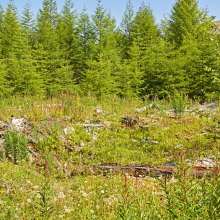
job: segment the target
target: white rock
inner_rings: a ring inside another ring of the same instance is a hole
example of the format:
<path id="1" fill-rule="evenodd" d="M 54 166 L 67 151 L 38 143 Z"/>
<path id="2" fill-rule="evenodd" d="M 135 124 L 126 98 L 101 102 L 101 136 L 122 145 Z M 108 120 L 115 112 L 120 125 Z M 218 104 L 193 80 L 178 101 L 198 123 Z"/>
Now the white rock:
<path id="1" fill-rule="evenodd" d="M 65 127 L 63 131 L 66 136 L 68 134 L 74 132 L 74 127 L 70 126 L 66 128 Z"/>
<path id="2" fill-rule="evenodd" d="M 104 111 L 101 109 L 95 109 L 94 111 L 97 113 L 102 113 Z"/>
<path id="3" fill-rule="evenodd" d="M 12 126 L 18 131 L 24 130 L 24 127 L 23 118 L 19 119 L 13 118 L 12 121 Z"/>

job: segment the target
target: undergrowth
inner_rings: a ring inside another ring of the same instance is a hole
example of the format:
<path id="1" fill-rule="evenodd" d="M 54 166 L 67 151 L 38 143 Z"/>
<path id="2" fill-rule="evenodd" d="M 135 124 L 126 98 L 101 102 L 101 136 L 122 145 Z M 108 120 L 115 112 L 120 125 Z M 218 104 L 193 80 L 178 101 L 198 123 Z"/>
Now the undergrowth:
<path id="1" fill-rule="evenodd" d="M 26 118 L 30 124 L 26 132 L 19 132 L 8 129 L 4 137 L 4 158 L 0 163 L 0 219 L 157 219 L 219 219 L 220 202 L 220 182 L 218 162 L 219 158 L 219 110 L 212 109 L 184 111 L 197 105 L 183 96 L 177 96 L 173 101 L 156 99 L 142 101 L 138 99 L 122 99 L 115 97 L 99 100 L 94 96 L 81 97 L 69 94 L 62 94 L 45 100 L 40 97 L 13 97 L 9 100 L 0 100 L 0 116 L 2 121 L 8 120 L 12 115 Z M 164 165 L 174 162 L 178 171 L 173 177 L 167 177 L 153 178 L 141 176 L 132 177 L 125 173 L 115 174 L 111 172 L 93 175 L 84 173 L 73 174 L 72 169 L 79 168 L 83 169 L 89 165 L 97 165 L 111 163 L 116 163 L 121 165 L 146 164 Z M 210 170 L 209 176 L 204 176 L 200 179 L 191 177 L 188 161 L 200 160 L 211 155 L 217 165 Z M 121 115 L 138 121 L 138 124 L 132 123 L 128 127 L 121 119 Z M 136 108 L 147 106 L 152 103 L 156 103 L 139 113 L 135 112 Z M 37 156 L 34 161 L 29 159 L 32 150 Z M 102 125 L 101 128 L 97 127 L 87 128 L 87 124 Z M 167 111 L 174 108 L 174 114 Z M 99 113 L 94 109 L 102 109 Z M 30 150 L 28 143 L 32 143 Z"/>

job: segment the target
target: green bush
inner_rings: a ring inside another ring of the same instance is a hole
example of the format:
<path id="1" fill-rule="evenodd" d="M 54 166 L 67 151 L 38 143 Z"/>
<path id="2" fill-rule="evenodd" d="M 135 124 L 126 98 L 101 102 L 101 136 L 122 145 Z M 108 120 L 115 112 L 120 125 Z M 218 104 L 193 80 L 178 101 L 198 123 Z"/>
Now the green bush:
<path id="1" fill-rule="evenodd" d="M 28 140 L 26 136 L 25 137 L 23 133 L 18 133 L 17 131 L 13 130 L 7 130 L 6 132 L 4 145 L 6 157 L 13 161 L 13 162 L 17 164 L 19 161 L 28 159 Z"/>

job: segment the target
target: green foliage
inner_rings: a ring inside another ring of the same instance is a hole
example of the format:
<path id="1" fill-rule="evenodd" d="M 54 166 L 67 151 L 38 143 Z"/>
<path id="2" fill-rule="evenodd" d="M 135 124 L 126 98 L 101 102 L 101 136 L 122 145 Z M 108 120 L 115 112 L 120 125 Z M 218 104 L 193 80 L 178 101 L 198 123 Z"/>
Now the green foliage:
<path id="1" fill-rule="evenodd" d="M 28 141 L 25 135 L 14 130 L 7 130 L 6 133 L 5 137 L 5 141 L 4 145 L 6 157 L 13 161 L 16 164 L 22 161 L 23 160 L 27 160 L 29 155 L 28 152 L 29 152 L 28 147 Z"/>
<path id="2" fill-rule="evenodd" d="M 172 9 L 170 19 L 168 23 L 167 32 L 171 42 L 173 41 L 179 46 L 181 45 L 184 38 L 196 35 L 196 31 L 197 27 L 200 23 L 200 12 L 198 8 L 198 1 L 196 0 L 177 0 Z"/>
<path id="3" fill-rule="evenodd" d="M 176 115 L 177 114 L 181 114 L 185 112 L 187 104 L 187 100 L 186 96 L 182 95 L 184 94 L 179 93 L 175 93 L 174 97 L 172 97 L 171 101 L 171 105 Z"/>
<path id="4" fill-rule="evenodd" d="M 205 178 L 199 181 L 194 179 L 190 178 L 187 166 L 186 166 L 183 161 L 179 167 L 179 175 L 175 175 L 176 183 L 169 182 L 165 177 L 165 181 L 162 181 L 162 187 L 165 194 L 165 198 L 167 202 L 166 208 L 168 213 L 169 219 L 218 219 L 220 216 L 220 210 L 219 212 L 220 204 L 219 199 L 217 195 L 220 193 L 220 180 L 218 167 L 215 168 L 213 172 L 214 174 L 211 181 L 209 181 Z"/>
<path id="5" fill-rule="evenodd" d="M 52 215 L 53 207 L 53 206 L 51 202 L 50 201 L 51 194 L 50 189 L 50 181 L 49 183 L 50 174 L 48 164 L 48 160 L 47 162 L 45 172 L 45 181 L 42 185 L 40 191 L 38 191 L 38 193 L 40 196 L 40 202 L 36 202 L 35 206 L 35 210 L 36 209 L 40 211 L 40 216 L 44 219 L 50 219 L 51 213 Z"/>
<path id="6" fill-rule="evenodd" d="M 16 94 L 20 95 L 33 94 L 54 96 L 58 93 L 77 90 L 80 94 L 87 94 L 91 92 L 99 97 L 114 95 L 122 97 L 134 97 L 147 95 L 151 98 L 157 94 L 160 98 L 169 97 L 174 90 L 180 90 L 191 98 L 198 98 L 202 103 L 208 99 L 217 99 L 220 93 L 219 84 L 220 80 L 219 35 L 216 31 L 218 27 L 213 22 L 214 16 L 208 16 L 206 11 L 198 8 L 198 0 L 176 0 L 172 8 L 170 17 L 163 20 L 161 26 L 157 24 L 151 8 L 143 3 L 135 13 L 131 0 L 127 2 L 121 24 L 117 29 L 115 19 L 110 12 L 103 7 L 101 0 L 97 0 L 97 6 L 93 15 L 89 16 L 85 7 L 79 15 L 74 8 L 73 0 L 66 0 L 60 13 L 57 12 L 56 0 L 44 0 L 35 21 L 32 14 L 30 3 L 26 4 L 20 20 L 14 0 L 10 0 L 5 11 L 0 5 L 0 97 L 6 97 Z"/>

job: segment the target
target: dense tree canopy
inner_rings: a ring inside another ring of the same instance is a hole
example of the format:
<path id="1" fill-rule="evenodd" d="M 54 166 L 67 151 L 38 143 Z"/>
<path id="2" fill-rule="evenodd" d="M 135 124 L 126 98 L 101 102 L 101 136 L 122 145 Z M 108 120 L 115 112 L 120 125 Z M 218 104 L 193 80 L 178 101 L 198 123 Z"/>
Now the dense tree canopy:
<path id="1" fill-rule="evenodd" d="M 135 13 L 131 0 L 128 0 L 120 26 L 116 27 L 116 19 L 103 6 L 101 0 L 97 0 L 97 5 L 93 15 L 87 15 L 86 6 L 80 14 L 74 9 L 74 0 L 66 0 L 60 14 L 57 10 L 56 0 L 44 0 L 35 20 L 29 2 L 25 7 L 21 16 L 19 17 L 14 0 L 8 0 L 8 6 L 4 10 L 0 4 L 0 96 L 5 97 L 16 94 L 34 94 L 55 95 L 60 92 L 76 90 L 82 94 L 91 92 L 100 97 L 113 94 L 130 97 L 146 95 L 147 94 L 151 97 L 156 94 L 160 97 L 166 97 L 175 90 L 180 90 L 190 96 L 204 100 L 217 97 L 220 93 L 219 84 L 220 80 L 219 41 L 220 37 L 213 22 L 213 17 L 207 15 L 206 11 L 199 9 L 197 0 L 176 0 L 171 10 L 170 16 L 163 20 L 161 24 L 157 24 L 151 8 L 143 3 Z"/>

